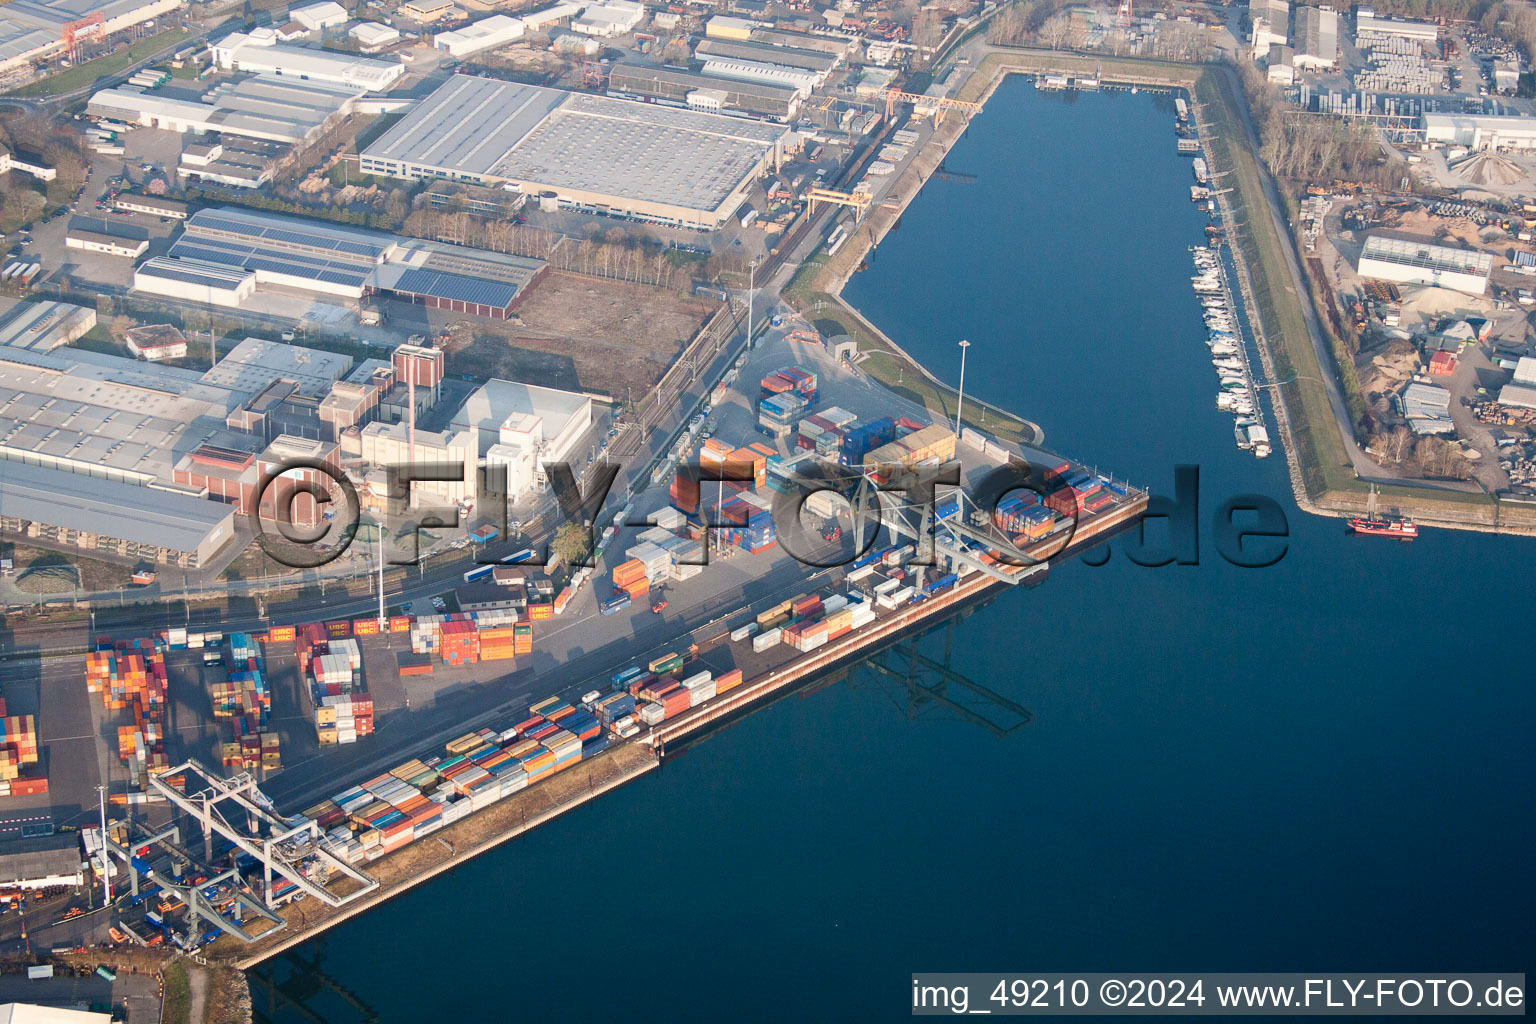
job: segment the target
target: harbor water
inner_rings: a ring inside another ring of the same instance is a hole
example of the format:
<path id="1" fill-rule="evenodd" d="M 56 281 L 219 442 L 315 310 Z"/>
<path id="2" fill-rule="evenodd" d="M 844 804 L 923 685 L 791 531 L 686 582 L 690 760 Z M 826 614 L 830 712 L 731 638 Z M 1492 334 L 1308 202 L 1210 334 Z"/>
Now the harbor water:
<path id="1" fill-rule="evenodd" d="M 1189 205 L 1190 161 L 1175 154 L 1172 98 L 1141 93 L 1047 94 L 1018 79 L 1005 82 L 946 163 L 974 180 L 932 180 L 848 291 L 847 298 L 942 378 L 959 378 L 959 338 L 969 338 L 966 390 L 1040 422 L 1052 447 L 1168 495 L 1177 464 L 1199 467 L 1199 565 L 1133 565 L 1120 537 L 1102 567 L 1068 561 L 1039 589 L 1006 593 L 919 643 L 927 657 L 1027 708 L 1033 721 L 1003 735 L 931 701 L 913 711 L 907 686 L 870 667 L 751 716 L 665 763 L 662 769 L 252 972 L 258 1021 L 544 1019 L 690 1020 L 891 1019 L 907 1016 L 912 971 L 1527 970 L 1536 949 L 1528 859 L 1536 834 L 1530 646 L 1518 622 L 1529 614 L 1536 541 L 1430 529 L 1411 545 L 1348 535 L 1341 521 L 1305 516 L 1292 501 L 1283 457 L 1258 460 L 1234 447 L 1231 415 L 1220 411 L 1187 249 L 1203 242 L 1204 218 Z M 1270 568 L 1237 568 L 1217 553 L 1211 515 L 1242 493 L 1272 497 L 1289 520 L 1286 554 Z M 954 680 L 945 693 L 981 716 L 1007 718 Z"/>

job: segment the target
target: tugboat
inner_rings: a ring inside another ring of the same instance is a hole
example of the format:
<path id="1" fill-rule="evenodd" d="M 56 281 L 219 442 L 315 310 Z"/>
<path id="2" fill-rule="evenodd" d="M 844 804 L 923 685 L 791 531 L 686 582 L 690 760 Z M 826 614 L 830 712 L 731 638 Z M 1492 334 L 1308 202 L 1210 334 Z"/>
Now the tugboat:
<path id="1" fill-rule="evenodd" d="M 1378 509 L 1378 497 L 1376 487 L 1372 484 L 1365 517 L 1353 517 L 1348 520 L 1351 531 L 1357 534 L 1395 538 L 1405 542 L 1411 541 L 1418 536 L 1418 527 L 1412 520 L 1406 517 L 1381 515 Z"/>

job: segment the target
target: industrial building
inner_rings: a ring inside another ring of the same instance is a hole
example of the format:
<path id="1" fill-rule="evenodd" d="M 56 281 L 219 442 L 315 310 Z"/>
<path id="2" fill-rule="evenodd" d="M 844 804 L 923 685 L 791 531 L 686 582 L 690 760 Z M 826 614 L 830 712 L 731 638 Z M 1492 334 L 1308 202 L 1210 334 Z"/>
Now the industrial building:
<path id="1" fill-rule="evenodd" d="M 148 261 L 135 276 L 135 290 L 189 300 L 236 306 L 263 285 L 355 300 L 371 295 L 499 319 L 507 318 L 548 268 L 544 261 L 235 208 L 201 210 L 188 219 L 184 233 L 173 243 L 166 259 Z M 224 268 L 225 276 L 216 279 L 207 272 L 210 267 Z"/>
<path id="2" fill-rule="evenodd" d="M 452 475 L 446 480 L 414 480 L 411 485 L 411 506 L 455 505 L 474 500 L 478 495 L 479 456 L 474 433 L 456 429 L 440 432 L 417 429 L 413 431 L 407 424 L 374 422 L 362 428 L 359 436 L 362 460 L 376 467 L 402 466 L 437 467 L 443 475 Z M 381 477 L 374 476 L 369 485 L 376 499 L 385 497 L 378 486 Z"/>
<path id="3" fill-rule="evenodd" d="M 737 59 L 713 57 L 705 61 L 702 70 L 706 75 L 793 88 L 802 99 L 808 99 L 820 83 L 822 77 L 815 72 L 794 68 Z"/>
<path id="4" fill-rule="evenodd" d="M 541 467 L 552 462 L 577 462 L 581 453 L 577 448 L 592 424 L 592 400 L 584 394 L 494 378 L 474 390 L 451 420 L 451 429 L 473 433 L 478 439 L 477 455 L 508 466 L 509 494 L 523 493 L 512 486 L 513 476 L 530 488 L 539 482 Z"/>
<path id="5" fill-rule="evenodd" d="M 181 331 L 171 324 L 151 324 L 132 327 L 125 332 L 125 343 L 130 353 L 139 358 L 153 362 L 186 357 L 188 350 L 188 343 Z"/>
<path id="6" fill-rule="evenodd" d="M 620 63 L 612 67 L 608 82 L 608 94 L 625 98 L 645 99 L 716 113 L 734 113 L 786 122 L 792 120 L 798 112 L 801 98 L 799 91 L 794 87 L 716 77 L 669 68 Z"/>
<path id="7" fill-rule="evenodd" d="M 316 397 L 325 393 L 335 381 L 342 379 L 354 364 L 350 356 L 287 343 L 247 337 L 202 375 L 203 382 L 234 391 L 255 393 L 275 379 L 293 380 L 299 393 Z"/>
<path id="8" fill-rule="evenodd" d="M 1493 264 L 1492 256 L 1486 253 L 1445 247 L 1422 241 L 1377 234 L 1367 237 L 1359 262 L 1358 272 L 1363 277 L 1402 283 L 1438 286 L 1476 295 L 1484 294 Z"/>
<path id="9" fill-rule="evenodd" d="M 406 67 L 398 62 L 383 61 L 336 52 L 281 44 L 272 30 L 259 28 L 247 33 L 233 33 L 210 47 L 214 61 L 223 69 L 273 74 L 289 78 L 333 83 L 357 88 L 366 92 L 386 91 L 406 73 Z"/>
<path id="10" fill-rule="evenodd" d="M 0 844 L 0 888 L 39 889 L 61 886 L 78 886 L 84 883 L 84 859 L 78 833 L 69 832 L 7 840 Z"/>
<path id="11" fill-rule="evenodd" d="M 615 37 L 634 31 L 645 19 L 646 9 L 643 5 L 632 0 L 606 0 L 586 5 L 582 13 L 570 22 L 571 31 L 601 38 Z"/>
<path id="12" fill-rule="evenodd" d="M 1356 10 L 1356 29 L 1357 35 L 1361 33 L 1375 33 L 1400 37 L 1412 40 L 1431 47 L 1438 41 L 1439 27 L 1433 23 L 1390 18 L 1378 18 L 1372 8 L 1360 5 Z"/>
<path id="13" fill-rule="evenodd" d="M 134 213 L 140 213 L 179 220 L 185 220 L 188 215 L 188 205 L 181 201 L 164 197 L 129 193 L 121 193 L 111 201 L 113 208 Z"/>
<path id="14" fill-rule="evenodd" d="M 744 201 L 752 184 L 769 166 L 777 167 L 789 136 L 788 129 L 749 120 L 461 75 L 449 80 L 361 153 L 361 171 L 405 178 L 443 178 L 485 185 L 508 185 L 545 203 L 587 211 L 701 229 L 718 229 Z"/>
<path id="15" fill-rule="evenodd" d="M 0 528 L 14 535 L 103 554 L 189 568 L 207 564 L 217 552 L 235 538 L 232 507 L 183 492 L 90 477 L 35 465 L 7 462 L 0 466 Z"/>
<path id="16" fill-rule="evenodd" d="M 1255 60 L 1263 60 L 1271 51 L 1271 46 L 1276 44 L 1285 45 L 1289 42 L 1290 12 L 1289 0 L 1249 0 L 1249 40 Z"/>
<path id="17" fill-rule="evenodd" d="M 1296 67 L 1330 68 L 1336 65 L 1338 57 L 1338 14 L 1333 8 L 1326 6 L 1307 6 L 1295 8 L 1295 28 L 1291 42 L 1295 52 L 1293 60 Z"/>
<path id="18" fill-rule="evenodd" d="M 1422 118 L 1427 143 L 1442 145 L 1462 144 L 1472 150 L 1536 150 L 1536 117 L 1437 113 L 1425 113 Z"/>
<path id="19" fill-rule="evenodd" d="M 522 12 L 519 16 L 528 31 L 533 32 L 543 31 L 554 26 L 567 19 L 574 18 L 581 14 L 584 5 L 568 2 L 560 2 L 542 10 L 533 12 Z"/>
<path id="20" fill-rule="evenodd" d="M 401 32 L 396 28 L 373 22 L 364 22 L 351 28 L 348 34 L 357 41 L 363 52 L 373 52 L 401 41 Z"/>
<path id="21" fill-rule="evenodd" d="M 314 135 L 328 119 L 352 112 L 364 90 L 356 86 L 259 74 L 234 81 L 220 81 L 199 100 L 178 99 L 158 93 L 121 88 L 101 90 L 91 96 L 85 112 L 90 116 L 132 126 L 141 126 L 195 134 L 215 134 L 287 144 L 300 142 Z M 204 174 L 204 168 L 215 161 L 209 159 L 197 169 Z"/>
<path id="22" fill-rule="evenodd" d="M 493 15 L 457 30 L 439 33 L 434 37 L 433 46 L 457 57 L 461 57 L 514 42 L 522 38 L 526 29 L 520 19 L 504 15 Z"/>
<path id="23" fill-rule="evenodd" d="M 0 7 L 0 72 L 64 53 L 72 40 L 102 39 L 181 7 L 183 0 L 14 0 Z"/>
<path id="24" fill-rule="evenodd" d="M 319 31 L 325 28 L 343 25 L 350 19 L 347 10 L 333 0 L 323 0 L 321 2 L 290 10 L 290 18 L 310 31 Z"/>
<path id="25" fill-rule="evenodd" d="M 715 59 L 736 60 L 812 72 L 818 75 L 821 82 L 841 62 L 838 56 L 817 50 L 772 44 L 756 41 L 745 41 L 705 38 L 695 48 L 695 58 L 705 61 Z"/>
<path id="26" fill-rule="evenodd" d="M 715 39 L 745 41 L 751 39 L 755 22 L 746 19 L 725 15 L 714 15 L 708 19 L 705 26 L 707 38 Z"/>
<path id="27" fill-rule="evenodd" d="M 0 311 L 0 345 L 7 350 L 23 350 L 38 353 L 48 353 L 85 335 L 97 324 L 97 315 L 94 309 L 58 301 L 20 302 Z"/>
<path id="28" fill-rule="evenodd" d="M 148 240 L 144 238 L 127 238 L 105 232 L 82 227 L 71 227 L 66 231 L 65 247 L 127 258 L 136 258 L 144 254 L 148 248 Z"/>
<path id="29" fill-rule="evenodd" d="M 409 0 L 397 8 L 397 12 L 400 16 L 421 24 L 430 24 L 447 17 L 454 9 L 453 0 Z"/>

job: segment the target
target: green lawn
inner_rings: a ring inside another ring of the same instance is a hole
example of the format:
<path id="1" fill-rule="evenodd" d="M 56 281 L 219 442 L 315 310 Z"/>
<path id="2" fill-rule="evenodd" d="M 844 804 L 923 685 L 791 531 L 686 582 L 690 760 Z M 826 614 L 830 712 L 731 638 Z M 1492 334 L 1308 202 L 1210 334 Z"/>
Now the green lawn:
<path id="1" fill-rule="evenodd" d="M 189 1024 L 191 1009 L 191 999 L 190 984 L 185 968 L 179 963 L 173 963 L 165 968 L 162 972 L 164 987 L 162 1009 L 162 1021 L 166 1024 Z"/>
<path id="2" fill-rule="evenodd" d="M 156 35 L 139 40 L 129 46 L 115 52 L 67 69 L 13 91 L 10 95 L 23 96 L 54 96 L 92 85 L 99 80 L 119 73 L 134 64 L 170 47 L 186 35 L 178 28 L 164 31 Z"/>

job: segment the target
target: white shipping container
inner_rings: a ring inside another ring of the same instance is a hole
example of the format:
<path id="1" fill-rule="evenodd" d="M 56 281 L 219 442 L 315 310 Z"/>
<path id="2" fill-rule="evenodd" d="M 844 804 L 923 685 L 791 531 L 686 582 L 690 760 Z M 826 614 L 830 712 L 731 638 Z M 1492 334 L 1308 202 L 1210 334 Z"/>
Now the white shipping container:
<path id="1" fill-rule="evenodd" d="M 761 633 L 753 638 L 752 645 L 754 652 L 764 651 L 779 643 L 781 639 L 781 629 L 777 627 Z"/>
<path id="2" fill-rule="evenodd" d="M 874 586 L 873 590 L 876 595 L 884 595 L 889 594 L 899 588 L 901 584 L 899 580 L 887 579 L 882 582 Z"/>
<path id="3" fill-rule="evenodd" d="M 738 642 L 757 633 L 760 628 L 757 623 L 752 622 L 733 630 L 730 635 L 731 642 Z"/>
<path id="4" fill-rule="evenodd" d="M 714 698 L 717 693 L 716 682 L 712 679 L 695 687 L 690 687 L 690 700 L 691 706 L 696 706 L 702 702 Z"/>
<path id="5" fill-rule="evenodd" d="M 834 594 L 824 599 L 823 604 L 823 615 L 829 615 L 845 608 L 848 604 L 848 599 L 845 595 Z"/>
<path id="6" fill-rule="evenodd" d="M 708 682 L 712 679 L 712 672 L 708 671 L 704 671 L 689 676 L 680 681 L 685 688 L 692 690 L 696 687 Z"/>

